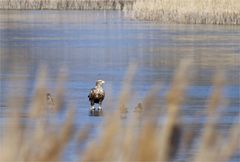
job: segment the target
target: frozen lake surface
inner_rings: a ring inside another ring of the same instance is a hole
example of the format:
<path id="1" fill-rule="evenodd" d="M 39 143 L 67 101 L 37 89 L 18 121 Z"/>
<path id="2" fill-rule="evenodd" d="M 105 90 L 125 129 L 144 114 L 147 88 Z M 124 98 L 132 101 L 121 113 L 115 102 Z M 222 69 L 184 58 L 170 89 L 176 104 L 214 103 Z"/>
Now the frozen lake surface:
<path id="1" fill-rule="evenodd" d="M 137 64 L 138 68 L 133 83 L 134 94 L 130 108 L 140 102 L 154 84 L 160 83 L 163 87 L 159 95 L 163 96 L 169 88 L 174 73 L 179 64 L 181 59 L 191 58 L 195 65 L 189 72 L 193 77 L 186 94 L 186 100 L 182 106 L 183 122 L 188 125 L 193 122 L 204 123 L 205 119 L 203 116 L 207 102 L 212 90 L 212 79 L 217 70 L 225 71 L 227 81 L 224 90 L 224 95 L 228 104 L 220 110 L 223 114 L 219 124 L 222 130 L 227 129 L 234 123 L 239 123 L 240 91 L 240 26 L 194 25 L 166 25 L 132 20 L 119 11 L 0 11 L 0 57 L 1 61 L 0 78 L 1 87 L 0 102 L 1 109 L 0 126 L 4 126 L 4 119 L 9 118 L 5 113 L 8 109 L 7 100 L 12 96 L 11 89 L 15 96 L 23 94 L 23 81 L 28 82 L 25 86 L 27 100 L 31 99 L 33 93 L 37 71 L 41 64 L 47 66 L 48 72 L 47 84 L 49 92 L 53 93 L 59 72 L 62 67 L 66 67 L 68 74 L 68 78 L 65 85 L 65 102 L 73 103 L 77 109 L 75 125 L 80 128 L 90 123 L 97 129 L 102 121 L 102 117 L 90 117 L 88 113 L 89 103 L 87 98 L 89 91 L 94 85 L 96 79 L 102 79 L 106 81 L 106 100 L 116 103 L 122 87 L 124 77 L 130 64 Z M 69 153 L 66 159 L 73 160 L 75 155 Z M 111 93 L 111 98 L 107 95 Z"/>

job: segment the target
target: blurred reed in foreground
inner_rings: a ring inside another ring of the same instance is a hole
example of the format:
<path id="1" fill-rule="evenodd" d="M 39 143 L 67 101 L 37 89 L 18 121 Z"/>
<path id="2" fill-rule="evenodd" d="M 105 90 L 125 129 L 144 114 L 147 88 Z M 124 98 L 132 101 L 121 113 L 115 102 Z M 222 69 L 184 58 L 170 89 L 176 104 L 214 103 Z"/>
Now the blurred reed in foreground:
<path id="1" fill-rule="evenodd" d="M 158 107 L 157 109 L 153 108 L 158 99 L 159 90 L 158 86 L 154 87 L 145 98 L 141 105 L 143 110 L 141 115 L 137 114 L 133 114 L 126 119 L 121 119 L 121 108 L 123 103 L 126 104 L 131 101 L 131 84 L 134 74 L 135 68 L 131 68 L 125 80 L 125 86 L 119 98 L 119 105 L 114 112 L 104 114 L 104 122 L 97 138 L 88 138 L 91 127 L 87 127 L 79 132 L 74 127 L 74 108 L 67 106 L 67 117 L 62 123 L 52 124 L 45 120 L 46 113 L 49 113 L 44 102 L 46 91 L 46 72 L 42 70 L 39 74 L 34 95 L 28 111 L 23 107 L 23 103 L 24 98 L 14 98 L 9 101 L 9 109 L 12 108 L 12 112 L 8 119 L 4 124 L 4 131 L 1 138 L 0 157 L 0 161 L 61 161 L 65 150 L 69 147 L 70 141 L 75 141 L 77 145 L 86 142 L 88 143 L 79 154 L 79 158 L 73 161 L 169 161 L 175 158 L 177 154 L 181 154 L 181 149 L 185 152 L 191 151 L 193 142 L 197 137 L 191 132 L 185 132 L 181 119 L 180 107 L 184 99 L 184 94 L 188 84 L 188 79 L 187 72 L 190 66 L 188 62 L 184 62 L 176 73 L 169 91 L 166 97 L 166 106 Z M 203 162 L 210 161 L 228 161 L 236 153 L 239 146 L 240 129 L 239 125 L 234 125 L 225 137 L 218 134 L 216 127 L 218 115 L 217 108 L 221 105 L 222 95 L 222 90 L 224 82 L 222 75 L 216 75 L 213 82 L 214 88 L 208 103 L 208 107 L 206 114 L 208 118 L 208 122 L 203 126 L 203 130 L 197 145 L 193 156 L 184 160 L 187 161 Z M 63 108 L 63 83 L 64 77 L 60 76 L 56 92 L 56 108 L 52 115 L 60 113 L 61 108 Z M 166 109 L 165 121 L 159 122 L 160 109 Z M 23 112 L 27 113 L 25 117 L 20 117 Z M 140 120 L 144 122 L 139 126 Z M 27 118 L 28 123 L 24 122 Z"/>
<path id="2" fill-rule="evenodd" d="M 239 0 L 137 0 L 133 6 L 133 13 L 135 18 L 143 20 L 152 20 L 157 21 L 163 23 L 173 23 L 196 24 L 240 24 L 240 5 Z"/>

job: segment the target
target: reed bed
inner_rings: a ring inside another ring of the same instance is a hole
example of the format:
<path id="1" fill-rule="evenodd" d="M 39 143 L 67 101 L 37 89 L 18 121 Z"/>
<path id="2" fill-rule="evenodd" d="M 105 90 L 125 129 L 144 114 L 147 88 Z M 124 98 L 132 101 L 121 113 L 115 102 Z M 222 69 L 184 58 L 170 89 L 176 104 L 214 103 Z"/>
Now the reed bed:
<path id="1" fill-rule="evenodd" d="M 0 0 L 0 9 L 13 9 L 34 10 L 118 10 L 129 9 L 132 7 L 133 1 L 131 0 Z"/>
<path id="2" fill-rule="evenodd" d="M 217 74 L 213 80 L 213 91 L 207 105 L 206 114 L 208 121 L 202 128 L 202 132 L 198 137 L 191 131 L 186 131 L 181 121 L 181 104 L 184 100 L 184 94 L 188 84 L 188 79 L 187 72 L 192 65 L 187 61 L 181 64 L 173 79 L 171 88 L 166 97 L 166 104 L 155 108 L 154 104 L 158 101 L 159 86 L 157 85 L 152 89 L 142 102 L 142 112 L 137 114 L 133 114 L 126 119 L 121 118 L 121 111 L 122 104 L 128 104 L 131 100 L 131 86 L 134 75 L 135 67 L 130 68 L 129 72 L 126 76 L 125 85 L 119 99 L 119 103 L 114 112 L 103 114 L 104 122 L 97 137 L 88 139 L 91 128 L 87 126 L 79 131 L 74 126 L 75 110 L 73 106 L 66 106 L 67 115 L 65 119 L 62 123 L 52 123 L 45 120 L 46 116 L 49 112 L 44 102 L 46 90 L 46 71 L 42 69 L 37 78 L 36 88 L 30 105 L 28 109 L 24 108 L 24 97 L 16 97 L 9 100 L 8 109 L 11 109 L 11 115 L 8 120 L 4 122 L 4 131 L 1 135 L 0 161 L 61 161 L 65 150 L 69 147 L 69 143 L 74 141 L 79 147 L 83 143 L 87 143 L 82 151 L 76 152 L 80 158 L 73 161 L 170 161 L 176 158 L 182 152 L 191 152 L 194 141 L 198 140 L 195 151 L 192 156 L 184 160 L 187 161 L 201 162 L 214 161 L 227 161 L 233 157 L 237 152 L 239 148 L 240 128 L 239 124 L 233 125 L 225 137 L 221 135 L 216 128 L 217 124 L 217 120 L 220 115 L 217 110 L 223 100 L 222 93 L 222 89 L 224 86 L 224 78 L 222 74 Z M 56 107 L 51 113 L 52 119 L 63 110 L 63 93 L 64 77 L 60 76 L 55 93 L 56 99 Z M 159 123 L 159 115 L 165 116 L 166 120 Z M 163 115 L 160 110 L 165 110 Z M 25 117 L 21 117 L 24 112 Z M 28 120 L 28 124 L 23 120 Z"/>
<path id="3" fill-rule="evenodd" d="M 133 8 L 133 15 L 136 19 L 145 20 L 157 21 L 161 23 L 172 23 L 195 24 L 235 24 L 240 25 L 240 5 L 239 0 L 139 0 L 134 3 Z"/>

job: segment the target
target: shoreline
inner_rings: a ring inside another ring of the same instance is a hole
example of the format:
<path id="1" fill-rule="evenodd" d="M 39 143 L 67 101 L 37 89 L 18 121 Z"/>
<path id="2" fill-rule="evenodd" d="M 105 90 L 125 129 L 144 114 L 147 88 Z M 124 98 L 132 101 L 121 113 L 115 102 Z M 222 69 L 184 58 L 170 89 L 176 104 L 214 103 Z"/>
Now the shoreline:
<path id="1" fill-rule="evenodd" d="M 25 0 L 24 2 L 20 0 L 21 1 L 15 0 L 0 0 L 0 10 L 132 10 L 134 0 L 36 0 Z"/>
<path id="2" fill-rule="evenodd" d="M 80 11 L 89 10 L 118 10 L 129 11 L 131 12 L 129 16 L 133 19 L 144 21 L 148 21 L 165 24 L 200 24 L 223 25 L 240 25 L 240 3 L 236 0 L 223 1 L 215 0 L 163 0 L 159 1 L 155 0 L 0 0 L 0 10 L 60 10 L 82 10 Z"/>

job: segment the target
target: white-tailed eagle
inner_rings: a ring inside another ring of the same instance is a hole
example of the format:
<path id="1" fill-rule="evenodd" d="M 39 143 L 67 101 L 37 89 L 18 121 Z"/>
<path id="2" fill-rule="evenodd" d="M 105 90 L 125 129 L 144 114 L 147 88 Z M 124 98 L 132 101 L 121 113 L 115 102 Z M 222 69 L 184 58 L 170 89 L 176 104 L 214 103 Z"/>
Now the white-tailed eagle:
<path id="1" fill-rule="evenodd" d="M 105 92 L 103 88 L 104 87 L 102 87 L 105 82 L 106 81 L 101 80 L 97 80 L 96 83 L 96 84 L 95 88 L 93 88 L 91 89 L 89 94 L 88 97 L 90 102 L 91 108 L 90 106 L 90 110 L 95 110 L 94 105 L 95 103 L 99 104 L 98 110 L 102 110 L 102 101 L 103 101 L 105 96 Z"/>

